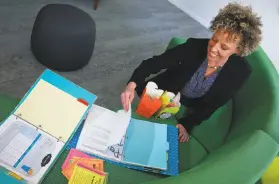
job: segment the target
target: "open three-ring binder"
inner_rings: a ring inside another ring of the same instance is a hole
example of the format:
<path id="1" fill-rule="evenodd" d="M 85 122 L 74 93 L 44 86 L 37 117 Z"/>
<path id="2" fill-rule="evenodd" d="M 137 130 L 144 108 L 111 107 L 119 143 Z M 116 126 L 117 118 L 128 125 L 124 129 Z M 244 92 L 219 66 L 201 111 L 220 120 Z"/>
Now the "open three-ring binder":
<path id="1" fill-rule="evenodd" d="M 8 175 L 13 176 L 24 182 L 31 183 L 38 183 L 42 181 L 44 177 L 60 154 L 79 126 L 84 119 L 97 97 L 93 94 L 62 77 L 47 69 L 37 80 L 29 90 L 11 114 L 0 124 L 0 162 L 1 170 Z"/>
<path id="2" fill-rule="evenodd" d="M 168 156 L 169 144 L 167 134 L 167 124 L 160 124 L 136 119 L 129 117 L 128 123 L 123 121 L 127 121 L 126 117 L 123 117 L 122 113 L 118 112 L 117 113 L 99 106 L 93 105 L 89 112 L 84 124 L 81 134 L 77 143 L 77 147 L 76 148 L 87 153 L 95 155 L 106 159 L 113 160 L 120 163 L 145 167 L 147 169 L 162 171 L 167 170 L 168 162 Z M 117 132 L 121 132 L 120 136 L 115 136 L 115 142 L 106 142 L 112 134 Z"/>

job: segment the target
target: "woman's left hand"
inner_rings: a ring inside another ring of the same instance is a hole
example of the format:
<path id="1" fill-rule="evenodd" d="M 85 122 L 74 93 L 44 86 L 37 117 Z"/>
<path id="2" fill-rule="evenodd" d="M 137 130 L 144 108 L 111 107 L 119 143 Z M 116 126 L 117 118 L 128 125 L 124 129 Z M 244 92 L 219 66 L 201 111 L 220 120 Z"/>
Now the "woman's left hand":
<path id="1" fill-rule="evenodd" d="M 179 135 L 178 138 L 181 143 L 187 142 L 189 140 L 189 136 L 187 131 L 186 130 L 183 126 L 184 125 L 178 124 L 175 126 L 177 127 L 179 131 Z"/>

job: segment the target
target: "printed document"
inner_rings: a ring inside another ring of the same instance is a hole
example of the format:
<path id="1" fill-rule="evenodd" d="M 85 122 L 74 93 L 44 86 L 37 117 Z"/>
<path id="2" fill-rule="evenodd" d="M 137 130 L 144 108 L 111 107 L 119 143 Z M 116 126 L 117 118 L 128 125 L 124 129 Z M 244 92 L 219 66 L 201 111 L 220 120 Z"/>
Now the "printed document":
<path id="1" fill-rule="evenodd" d="M 77 145 L 77 148 L 82 150 L 86 148 L 88 150 L 93 150 L 90 152 L 100 151 L 104 151 L 108 149 L 108 147 L 119 144 L 122 140 L 125 134 L 131 118 L 131 109 L 127 112 L 122 110 L 116 113 L 116 112 L 107 109 L 96 105 L 93 105 L 89 112 L 87 117 Z"/>

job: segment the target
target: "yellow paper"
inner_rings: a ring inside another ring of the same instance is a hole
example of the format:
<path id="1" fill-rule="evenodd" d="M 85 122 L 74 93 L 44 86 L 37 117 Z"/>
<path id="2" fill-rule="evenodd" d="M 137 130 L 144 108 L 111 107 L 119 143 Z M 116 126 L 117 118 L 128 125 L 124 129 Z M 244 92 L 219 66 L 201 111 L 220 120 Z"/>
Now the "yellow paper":
<path id="1" fill-rule="evenodd" d="M 104 170 L 103 165 L 103 161 L 95 159 L 85 159 L 77 158 L 78 157 L 74 158 L 73 157 L 72 161 L 71 165 L 70 165 L 62 171 L 63 175 L 69 180 L 73 174 L 74 170 L 75 167 L 79 164 L 80 164 L 91 169 L 97 170 L 103 172 Z"/>
<path id="2" fill-rule="evenodd" d="M 104 184 L 106 179 L 106 175 L 100 175 L 94 172 L 84 168 L 77 166 L 75 166 L 73 174 L 70 179 L 68 183 L 69 184 Z"/>
<path id="3" fill-rule="evenodd" d="M 47 82 L 41 79 L 35 87 L 19 107 L 16 111 L 15 114 L 19 116 L 23 119 L 36 126 L 48 133 L 64 142 L 66 142 L 81 119 L 83 115 L 87 110 L 87 106 L 79 102 L 76 98 L 69 94 L 61 90 Z"/>

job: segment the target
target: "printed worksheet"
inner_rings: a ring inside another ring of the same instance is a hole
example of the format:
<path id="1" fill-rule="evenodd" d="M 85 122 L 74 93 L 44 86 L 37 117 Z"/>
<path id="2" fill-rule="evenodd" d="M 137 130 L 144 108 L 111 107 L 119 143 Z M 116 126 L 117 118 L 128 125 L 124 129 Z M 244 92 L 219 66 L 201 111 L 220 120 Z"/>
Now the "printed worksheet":
<path id="1" fill-rule="evenodd" d="M 104 150 L 98 150 L 91 146 L 92 145 L 84 144 L 82 141 L 79 145 L 78 144 L 76 148 L 82 151 L 106 158 L 107 158 L 111 160 L 115 160 L 120 162 L 123 161 L 124 155 L 124 145 L 126 138 L 124 135 L 123 137 L 120 142 L 120 143 L 113 145 L 109 146 Z"/>
<path id="2" fill-rule="evenodd" d="M 47 170 L 64 145 L 64 143 L 53 137 L 47 134 L 33 126 L 16 116 L 12 115 L 0 126 L 0 165 L 5 168 L 17 174 L 26 180 L 30 183 L 38 183 L 45 174 Z"/>
<path id="3" fill-rule="evenodd" d="M 105 108 L 95 105 L 93 105 L 89 112 L 85 122 L 84 127 L 81 133 L 78 143 L 79 146 L 85 146 L 94 150 L 104 151 L 110 146 L 116 145 L 120 143 L 126 131 L 130 121 L 131 117 L 131 111 L 126 112 L 122 111 L 117 112 L 117 113 Z"/>

